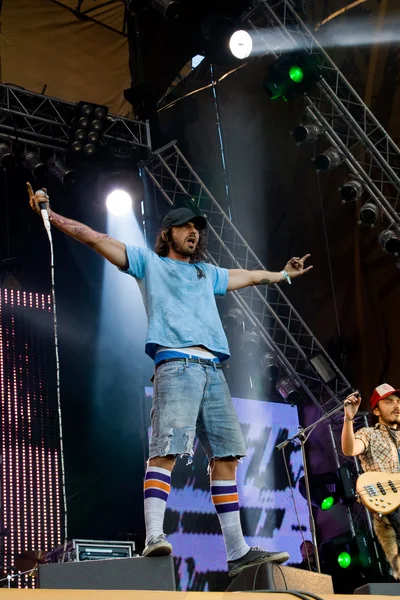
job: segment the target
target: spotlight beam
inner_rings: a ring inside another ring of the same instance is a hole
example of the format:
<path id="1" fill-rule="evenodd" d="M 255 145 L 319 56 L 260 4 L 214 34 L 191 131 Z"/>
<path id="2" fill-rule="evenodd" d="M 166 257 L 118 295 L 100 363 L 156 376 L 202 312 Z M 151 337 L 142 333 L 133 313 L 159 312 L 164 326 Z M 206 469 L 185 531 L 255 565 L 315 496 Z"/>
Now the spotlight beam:
<path id="1" fill-rule="evenodd" d="M 351 27 L 338 22 L 329 24 L 318 31 L 318 42 L 325 50 L 340 47 L 356 47 L 400 42 L 400 18 L 394 17 L 389 20 L 388 28 L 372 32 L 370 23 L 362 19 L 352 21 Z M 307 42 L 296 44 L 282 34 L 281 28 L 272 27 L 267 29 L 249 30 L 238 30 L 231 36 L 229 45 L 232 53 L 237 59 L 245 59 L 251 57 L 257 57 L 278 52 L 282 54 L 295 50 L 305 50 L 309 47 Z"/>

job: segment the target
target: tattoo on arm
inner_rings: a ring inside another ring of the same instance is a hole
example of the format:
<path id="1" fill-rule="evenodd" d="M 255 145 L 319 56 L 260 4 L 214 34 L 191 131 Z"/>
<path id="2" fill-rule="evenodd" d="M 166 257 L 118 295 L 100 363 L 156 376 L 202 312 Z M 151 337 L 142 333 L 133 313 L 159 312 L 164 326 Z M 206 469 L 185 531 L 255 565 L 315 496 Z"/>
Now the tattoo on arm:
<path id="1" fill-rule="evenodd" d="M 266 278 L 261 280 L 256 284 L 259 285 L 270 285 L 271 281 L 268 279 Z"/>
<path id="2" fill-rule="evenodd" d="M 103 239 L 109 239 L 110 236 L 95 231 L 89 227 L 79 222 L 67 218 L 52 212 L 51 217 L 52 224 L 65 233 L 69 235 L 77 240 L 90 246 L 94 246 L 99 241 Z"/>

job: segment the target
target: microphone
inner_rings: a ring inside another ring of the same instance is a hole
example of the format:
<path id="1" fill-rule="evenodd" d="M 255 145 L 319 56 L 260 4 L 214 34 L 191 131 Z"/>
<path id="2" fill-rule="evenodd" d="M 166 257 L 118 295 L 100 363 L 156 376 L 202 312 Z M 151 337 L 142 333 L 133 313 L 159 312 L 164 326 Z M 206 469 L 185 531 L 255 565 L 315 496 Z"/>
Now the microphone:
<path id="1" fill-rule="evenodd" d="M 44 200 L 43 202 L 39 201 L 38 205 L 40 209 L 44 225 L 49 236 L 50 236 L 50 229 L 51 229 L 48 211 L 47 208 L 46 202 Z M 45 191 L 40 189 L 40 190 L 36 191 L 35 195 L 38 196 L 48 199 L 48 195 Z"/>

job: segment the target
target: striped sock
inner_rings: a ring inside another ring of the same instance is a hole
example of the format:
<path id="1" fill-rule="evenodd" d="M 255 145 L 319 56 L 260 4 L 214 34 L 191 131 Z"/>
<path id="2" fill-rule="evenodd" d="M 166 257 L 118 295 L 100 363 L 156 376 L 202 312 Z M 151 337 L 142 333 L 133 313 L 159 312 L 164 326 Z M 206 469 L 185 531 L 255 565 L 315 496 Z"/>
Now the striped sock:
<path id="1" fill-rule="evenodd" d="M 235 480 L 213 480 L 211 483 L 211 495 L 220 523 L 224 539 L 228 561 L 237 560 L 246 554 L 250 549 L 244 539 L 240 520 L 239 503 L 237 485 Z"/>
<path id="2" fill-rule="evenodd" d="M 146 471 L 144 486 L 144 509 L 146 532 L 146 546 L 152 537 L 156 537 L 163 533 L 163 526 L 167 500 L 170 492 L 171 475 L 171 471 L 160 467 L 155 467 L 149 466 Z"/>

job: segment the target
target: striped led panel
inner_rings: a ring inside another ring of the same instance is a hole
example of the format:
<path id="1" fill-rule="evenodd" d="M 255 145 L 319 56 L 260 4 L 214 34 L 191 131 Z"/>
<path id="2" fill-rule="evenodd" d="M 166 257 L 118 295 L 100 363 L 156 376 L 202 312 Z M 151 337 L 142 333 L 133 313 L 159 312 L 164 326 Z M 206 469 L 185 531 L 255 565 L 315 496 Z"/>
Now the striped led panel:
<path id="1" fill-rule="evenodd" d="M 61 487 L 60 447 L 56 388 L 56 378 L 53 327 L 53 316 L 50 296 L 0 288 L 0 365 L 1 477 L 2 481 L 0 501 L 2 522 L 5 529 L 3 560 L 5 573 L 8 565 L 17 565 L 16 557 L 25 551 L 36 550 L 47 551 L 61 544 L 61 533 L 63 526 L 63 513 Z M 35 579 L 27 576 L 13 583 L 13 587 L 36 587 Z"/>

